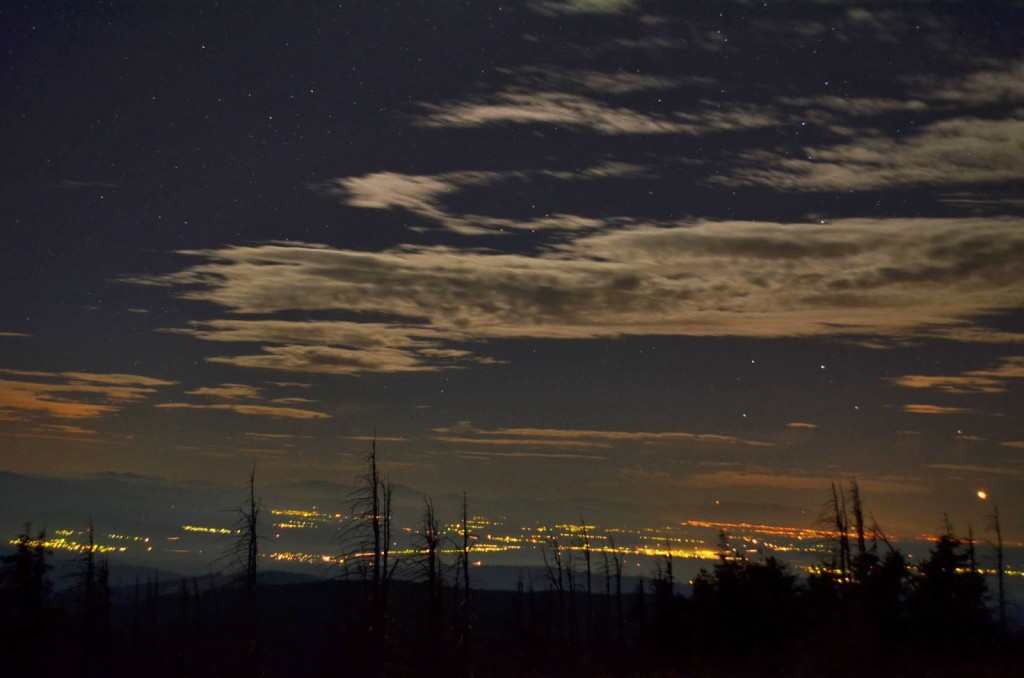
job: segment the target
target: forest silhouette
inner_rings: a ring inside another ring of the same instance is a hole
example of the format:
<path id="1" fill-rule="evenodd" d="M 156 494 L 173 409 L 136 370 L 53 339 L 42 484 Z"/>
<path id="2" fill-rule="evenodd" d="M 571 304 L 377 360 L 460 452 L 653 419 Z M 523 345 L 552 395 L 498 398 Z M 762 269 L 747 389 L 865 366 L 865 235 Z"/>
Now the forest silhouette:
<path id="1" fill-rule="evenodd" d="M 0 566 L 0 675 L 309 676 L 863 676 L 868 675 L 1017 676 L 1020 670 L 1022 633 L 1007 626 L 1001 576 L 994 597 L 979 566 L 973 530 L 959 537 L 948 520 L 926 557 L 913 566 L 876 524 L 867 529 L 857 482 L 831 488 L 820 519 L 833 527 L 829 557 L 803 575 L 775 557 L 751 558 L 720 532 L 717 561 L 689 582 L 677 582 L 669 548 L 646 577 L 624 579 L 621 555 L 613 549 L 593 549 L 585 522 L 572 544 L 546 543 L 540 577 L 523 571 L 514 591 L 476 590 L 471 573 L 472 538 L 465 495 L 454 542 L 445 543 L 431 499 L 425 498 L 415 557 L 401 561 L 391 553 L 390 484 L 378 467 L 374 445 L 358 489 L 350 498 L 354 518 L 338 543 L 348 566 L 333 580 L 276 583 L 274 574 L 259 571 L 260 522 L 254 470 L 233 540 L 225 548 L 226 573 L 163 583 L 154 577 L 116 590 L 109 585 L 109 563 L 95 552 L 92 526 L 70 590 L 54 592 L 44 534 L 27 525 Z M 994 548 L 1002 574 L 1002 542 L 996 513 Z"/>

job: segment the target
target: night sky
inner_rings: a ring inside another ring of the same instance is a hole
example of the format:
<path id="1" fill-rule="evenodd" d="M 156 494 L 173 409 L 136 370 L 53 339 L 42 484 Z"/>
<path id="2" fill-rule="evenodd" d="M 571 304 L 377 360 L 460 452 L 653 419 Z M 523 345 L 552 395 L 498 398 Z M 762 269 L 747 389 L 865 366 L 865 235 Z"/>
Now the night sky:
<path id="1" fill-rule="evenodd" d="M 266 483 L 351 482 L 376 431 L 382 464 L 394 482 L 421 492 L 544 506 L 558 519 L 594 509 L 656 521 L 716 518 L 810 525 L 834 482 L 858 477 L 868 508 L 883 526 L 910 533 L 935 532 L 944 518 L 982 528 L 994 501 L 1008 539 L 1024 540 L 1024 40 L 1021 2 L 803 2 L 580 0 L 435 2 L 5 2 L 0 9 L 0 469 L 24 474 L 69 476 L 113 472 L 243 486 L 254 462 Z"/>

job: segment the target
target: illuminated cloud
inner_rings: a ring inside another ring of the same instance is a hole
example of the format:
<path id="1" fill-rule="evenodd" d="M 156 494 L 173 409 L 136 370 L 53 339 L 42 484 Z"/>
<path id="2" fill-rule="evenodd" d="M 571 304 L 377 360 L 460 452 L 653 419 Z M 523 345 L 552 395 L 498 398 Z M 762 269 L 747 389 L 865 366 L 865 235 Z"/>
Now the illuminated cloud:
<path id="1" fill-rule="evenodd" d="M 48 372 L 0 369 L 0 373 L 21 379 L 0 378 L 0 416 L 7 420 L 22 418 L 26 415 L 40 415 L 66 419 L 81 419 L 94 418 L 118 411 L 128 404 L 140 401 L 156 392 L 157 387 L 172 385 L 176 382 L 135 375 L 121 374 L 99 374 L 75 372 L 52 373 Z"/>
<path id="2" fill-rule="evenodd" d="M 332 249 L 324 246 L 268 244 L 182 252 L 198 262 L 176 273 L 132 278 L 130 282 L 174 288 L 181 297 L 216 304 L 228 312 L 263 316 L 253 320 L 214 319 L 171 330 L 211 341 L 261 343 L 259 354 L 211 356 L 211 362 L 283 371 L 340 374 L 435 371 L 495 362 L 478 354 L 476 346 L 498 338 L 572 339 L 654 335 L 768 337 L 878 335 L 889 339 L 923 337 L 978 341 L 1005 341 L 1008 335 L 969 324 L 974 317 L 1024 304 L 1024 220 L 1015 218 L 848 219 L 822 223 L 722 222 L 701 221 L 664 226 L 625 226 L 567 237 L 537 253 L 512 254 L 437 246 L 402 246 L 377 252 Z M 271 316 L 291 311 L 374 315 L 375 321 L 282 321 Z"/>
<path id="3" fill-rule="evenodd" d="M 622 163 L 609 163 L 584 169 L 575 173 L 545 171 L 540 173 L 463 171 L 432 175 L 410 175 L 391 172 L 381 172 L 360 176 L 339 178 L 313 186 L 314 190 L 336 198 L 350 206 L 373 209 L 402 209 L 421 217 L 426 222 L 415 227 L 422 230 L 428 222 L 461 235 L 488 235 L 509 231 L 577 231 L 600 228 L 606 221 L 567 214 L 551 214 L 529 220 L 518 220 L 484 215 L 455 213 L 445 206 L 445 201 L 466 187 L 487 186 L 515 182 L 527 183 L 537 175 L 565 181 L 596 179 L 640 173 L 642 169 L 636 166 Z"/>
<path id="4" fill-rule="evenodd" d="M 16 332 L 10 332 L 4 331 L 0 333 L 0 338 L 30 338 L 34 336 L 26 333 Z"/>
<path id="5" fill-rule="evenodd" d="M 252 399 L 261 397 L 261 390 L 251 386 L 239 384 L 223 384 L 218 387 L 204 387 L 189 391 L 185 394 L 193 395 L 206 396 L 221 399 L 231 400 L 236 399 Z"/>
<path id="6" fill-rule="evenodd" d="M 907 375 L 889 380 L 893 383 L 904 388 L 925 389 L 934 389 L 949 393 L 998 393 L 1005 392 L 1006 388 L 1000 380 L 987 377 Z"/>
<path id="7" fill-rule="evenodd" d="M 1000 443 L 1000 445 L 1007 447 L 1018 449 L 1024 449 L 1024 441 L 1005 441 Z"/>
<path id="8" fill-rule="evenodd" d="M 938 415 L 951 414 L 961 414 L 974 412 L 974 410 L 962 407 L 942 406 L 927 404 L 907 404 L 902 407 L 904 412 L 916 414 Z"/>
<path id="9" fill-rule="evenodd" d="M 327 419 L 331 416 L 322 412 L 292 408 L 244 404 L 221 403 L 204 405 L 180 402 L 159 403 L 155 407 L 163 409 L 212 410 L 223 411 L 228 411 L 251 416 L 262 416 L 276 418 L 305 419 Z"/>
<path id="10" fill-rule="evenodd" d="M 452 427 L 443 427 L 434 429 L 438 439 L 446 442 L 475 443 L 489 445 L 522 446 L 579 447 L 606 448 L 616 443 L 631 442 L 668 445 L 681 443 L 734 444 L 758 447 L 773 447 L 774 443 L 757 440 L 749 440 L 727 435 L 683 432 L 644 432 L 537 428 L 505 428 L 489 430 L 475 428 L 468 422 L 462 422 Z"/>
<path id="11" fill-rule="evenodd" d="M 72 435 L 93 436 L 98 435 L 96 431 L 78 426 L 62 424 L 43 424 L 38 427 L 38 430 Z"/>
<path id="12" fill-rule="evenodd" d="M 891 382 L 901 387 L 917 389 L 933 389 L 949 393 L 1002 393 L 1008 391 L 1008 380 L 1024 378 L 1024 358 L 1016 356 L 1002 358 L 996 367 L 989 369 L 967 371 L 957 375 L 944 376 L 908 375 L 890 379 Z"/>
<path id="13" fill-rule="evenodd" d="M 533 0 L 526 5 L 538 13 L 550 16 L 579 14 L 619 14 L 636 9 L 636 0 Z"/>
<path id="14" fill-rule="evenodd" d="M 1024 181 L 1024 155 L 1019 152 L 1024 124 L 1024 111 L 1019 111 L 1015 116 L 998 119 L 971 117 L 951 118 L 924 125 L 900 137 L 864 136 L 851 143 L 815 148 L 805 148 L 801 157 L 760 150 L 747 152 L 741 160 L 740 166 L 727 174 L 713 178 L 711 182 L 729 186 L 746 185 L 767 185 L 778 189 L 809 191 L 863 191 L 899 186 L 925 185 L 934 186 L 1019 182 Z"/>
<path id="15" fill-rule="evenodd" d="M 989 475 L 1024 476 L 1024 471 L 1009 468 L 963 464 L 928 464 L 923 467 L 936 470 L 940 470 L 975 473 Z"/>
<path id="16" fill-rule="evenodd" d="M 781 119 L 775 110 L 751 106 L 745 107 L 735 106 L 723 109 L 709 102 L 695 112 L 677 111 L 655 114 L 603 102 L 586 95 L 566 92 L 506 90 L 468 100 L 420 105 L 426 114 L 417 121 L 420 126 L 431 128 L 467 128 L 501 124 L 533 124 L 560 125 L 584 128 L 603 135 L 664 135 L 671 134 L 698 136 L 710 133 L 766 128 L 778 125 Z"/>
<path id="17" fill-rule="evenodd" d="M 598 455 L 562 453 L 528 452 L 459 452 L 455 455 L 465 459 L 482 460 L 499 458 L 520 459 L 551 460 L 603 460 L 608 458 L 604 456 Z"/>
<path id="18" fill-rule="evenodd" d="M 812 429 L 819 428 L 817 424 L 802 422 L 789 422 L 785 425 L 790 428 L 807 429 Z"/>
<path id="19" fill-rule="evenodd" d="M 715 471 L 715 472 L 693 474 L 682 482 L 682 486 L 694 488 L 759 488 L 789 490 L 813 490 L 826 491 L 834 481 L 833 477 L 799 475 L 791 475 L 780 472 Z M 926 489 L 915 482 L 902 479 L 873 478 L 862 478 L 859 483 L 861 490 L 878 494 L 922 494 Z"/>

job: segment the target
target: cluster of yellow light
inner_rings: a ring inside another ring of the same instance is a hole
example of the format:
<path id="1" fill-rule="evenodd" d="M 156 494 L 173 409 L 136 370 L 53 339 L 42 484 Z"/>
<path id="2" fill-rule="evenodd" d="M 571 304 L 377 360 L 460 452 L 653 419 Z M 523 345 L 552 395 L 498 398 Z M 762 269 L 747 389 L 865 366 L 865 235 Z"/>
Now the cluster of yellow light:
<path id="1" fill-rule="evenodd" d="M 523 535 L 517 536 L 499 536 L 487 534 L 485 538 L 487 541 L 508 544 L 514 544 L 518 546 L 526 539 Z"/>
<path id="2" fill-rule="evenodd" d="M 917 537 L 916 541 L 934 543 L 940 539 L 940 535 L 934 535 L 922 534 Z M 1008 541 L 1004 541 L 1003 544 L 1004 548 L 1024 548 L 1024 542 Z M 967 540 L 961 537 L 961 541 L 966 544 Z M 978 543 L 979 539 L 974 539 L 975 543 Z"/>
<path id="3" fill-rule="evenodd" d="M 273 527 L 281 529 L 299 529 L 310 528 L 314 529 L 320 527 L 314 523 L 301 521 L 290 521 L 286 522 L 273 523 Z"/>
<path id="4" fill-rule="evenodd" d="M 234 530 L 226 528 L 218 528 L 190 525 L 182 525 L 181 530 L 188 532 L 224 535 L 235 534 L 239 534 L 241 530 Z"/>
<path id="5" fill-rule="evenodd" d="M 672 558 L 687 559 L 712 559 L 717 558 L 719 554 L 715 550 L 691 548 L 693 549 L 685 549 L 669 548 L 669 549 L 640 546 L 628 552 L 632 555 L 639 555 L 653 557 L 662 557 L 670 555 Z"/>
<path id="6" fill-rule="evenodd" d="M 286 552 L 274 552 L 264 556 L 274 561 L 297 562 L 307 564 L 322 564 L 335 565 L 345 563 L 343 558 L 326 554 L 317 554 Z"/>
<path id="7" fill-rule="evenodd" d="M 799 528 L 781 526 L 744 523 L 734 523 L 687 520 L 679 524 L 683 526 L 707 528 L 711 529 L 752 531 L 762 534 L 792 538 L 800 540 L 807 539 L 829 539 L 837 536 L 837 532 L 821 529 Z"/>
<path id="8" fill-rule="evenodd" d="M 115 534 L 106 534 L 105 537 L 116 541 L 127 541 L 139 543 L 149 543 L 149 538 L 140 536 Z"/>
<path id="9" fill-rule="evenodd" d="M 327 513 L 318 511 L 315 506 L 312 510 L 290 509 L 272 509 L 271 512 L 273 516 L 280 516 L 288 518 L 299 518 L 308 521 L 324 522 L 335 520 L 341 520 L 346 517 L 340 513 Z"/>
<path id="10" fill-rule="evenodd" d="M 470 550 L 476 553 L 495 553 L 515 551 L 520 550 L 521 546 L 517 544 L 507 543 L 496 544 L 481 542 L 473 545 Z"/>
<path id="11" fill-rule="evenodd" d="M 128 547 L 120 546 L 117 547 L 108 545 L 80 543 L 75 541 L 70 540 L 62 536 L 44 540 L 28 540 L 27 545 L 32 549 L 41 547 L 48 550 L 58 550 L 85 553 L 91 551 L 94 553 L 100 553 L 125 552 Z M 21 543 L 20 540 L 12 539 L 8 543 L 13 546 L 17 546 Z"/>

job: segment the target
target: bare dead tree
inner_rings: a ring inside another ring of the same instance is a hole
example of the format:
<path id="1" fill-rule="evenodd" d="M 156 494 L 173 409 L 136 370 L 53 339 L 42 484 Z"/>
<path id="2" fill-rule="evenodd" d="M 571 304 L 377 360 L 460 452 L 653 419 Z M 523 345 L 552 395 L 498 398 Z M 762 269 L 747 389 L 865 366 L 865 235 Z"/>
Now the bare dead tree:
<path id="1" fill-rule="evenodd" d="M 1001 631 L 1005 631 L 1006 625 L 1005 621 L 1004 564 L 1004 558 L 1003 541 L 998 506 L 993 503 L 993 511 L 989 517 L 990 520 L 989 527 L 995 534 L 996 540 L 993 545 L 995 549 L 997 562 L 998 612 L 999 627 Z"/>
<path id="2" fill-rule="evenodd" d="M 864 518 L 859 488 L 856 478 L 851 478 L 850 483 L 850 491 L 856 536 L 857 540 L 857 554 L 862 560 L 866 552 Z"/>
<path id="3" fill-rule="evenodd" d="M 391 556 L 392 521 L 391 516 L 392 486 L 381 474 L 378 464 L 376 437 L 375 432 L 366 459 L 366 473 L 359 478 L 358 487 L 348 496 L 352 507 L 352 519 L 340 535 L 346 547 L 342 558 L 348 569 L 354 565 L 362 578 L 365 586 L 365 594 L 367 630 L 371 641 L 379 646 L 385 642 L 387 637 L 388 597 L 388 583 L 398 563 Z"/>
<path id="4" fill-rule="evenodd" d="M 837 549 L 833 556 L 832 568 L 839 571 L 839 579 L 842 583 L 847 581 L 850 563 L 848 529 L 849 524 L 845 500 L 845 493 L 832 482 L 831 487 L 831 497 L 823 506 L 820 516 L 821 523 L 833 531 Z"/>
<path id="5" fill-rule="evenodd" d="M 555 622 L 557 639 L 561 641 L 563 635 L 565 607 L 565 584 L 563 570 L 562 548 L 558 541 L 557 536 L 552 536 L 541 551 L 547 574 L 550 588 L 555 591 L 556 597 Z"/>
<path id="6" fill-rule="evenodd" d="M 236 572 L 235 578 L 244 588 L 247 612 L 248 671 L 251 676 L 260 674 L 257 607 L 256 603 L 258 583 L 259 533 L 259 515 L 261 508 L 261 501 L 255 497 L 255 465 L 251 468 L 246 505 L 239 510 L 236 532 L 238 536 L 233 545 L 231 554 Z"/>
<path id="7" fill-rule="evenodd" d="M 440 557 L 441 533 L 436 517 L 432 500 L 424 496 L 424 510 L 420 526 L 420 548 L 422 555 L 420 561 L 420 568 L 426 583 L 427 611 L 427 623 L 428 629 L 431 634 L 439 633 L 443 628 L 442 619 L 442 590 L 443 582 Z"/>
<path id="8" fill-rule="evenodd" d="M 592 556 L 589 535 L 586 522 L 581 514 L 580 519 L 581 524 L 580 541 L 581 549 L 583 554 L 585 571 L 586 601 L 586 631 L 588 640 L 593 632 L 594 619 L 593 608 L 592 569 Z"/>
<path id="9" fill-rule="evenodd" d="M 458 564 L 461 576 L 461 598 L 459 602 L 460 616 L 460 633 L 459 644 L 464 648 L 468 647 L 472 626 L 471 582 L 470 577 L 470 547 L 471 539 L 468 518 L 467 497 L 465 492 L 463 492 L 460 533 L 459 560 Z"/>
<path id="10" fill-rule="evenodd" d="M 968 535 L 966 540 L 969 569 L 971 573 L 975 573 L 977 570 L 976 565 L 975 542 L 972 525 L 969 522 L 968 529 Z"/>
<path id="11" fill-rule="evenodd" d="M 623 563 L 623 558 L 617 549 L 613 538 L 609 535 L 608 540 L 609 544 L 608 549 L 612 554 L 613 574 L 615 586 L 615 604 L 616 634 L 617 639 L 621 642 L 623 633 L 622 575 Z M 606 567 L 606 580 L 609 574 Z"/>

